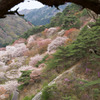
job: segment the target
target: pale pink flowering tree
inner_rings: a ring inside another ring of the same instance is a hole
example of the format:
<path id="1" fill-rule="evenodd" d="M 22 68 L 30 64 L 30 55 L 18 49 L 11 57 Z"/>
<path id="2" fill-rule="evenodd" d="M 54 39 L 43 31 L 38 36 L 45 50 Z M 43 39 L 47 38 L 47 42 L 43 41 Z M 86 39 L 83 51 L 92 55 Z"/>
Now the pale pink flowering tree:
<path id="1" fill-rule="evenodd" d="M 57 49 L 59 47 L 65 44 L 65 41 L 69 38 L 65 37 L 57 37 L 56 39 L 51 42 L 48 46 L 47 50 L 49 51 L 47 52 L 50 52 Z"/>
<path id="2" fill-rule="evenodd" d="M 13 46 L 7 46 L 6 49 L 9 55 L 11 55 L 11 57 L 18 57 L 23 56 L 24 52 L 28 51 L 28 49 L 24 43 L 20 43 L 22 44 L 16 44 Z"/>
<path id="3" fill-rule="evenodd" d="M 38 41 L 37 44 L 39 47 L 43 45 L 48 44 L 51 42 L 51 39 L 43 39 L 45 40 Z"/>
<path id="4" fill-rule="evenodd" d="M 52 27 L 47 30 L 47 35 L 50 36 L 54 35 L 60 28 L 58 27 Z"/>
<path id="5" fill-rule="evenodd" d="M 28 46 L 34 42 L 35 42 L 35 37 L 36 36 L 32 35 L 27 39 L 27 46 Z"/>
<path id="6" fill-rule="evenodd" d="M 17 81 L 16 80 L 12 80 L 12 81 L 5 82 L 5 84 L 0 85 L 0 87 L 2 87 L 6 90 L 11 93 L 16 90 L 19 85 Z"/>
<path id="7" fill-rule="evenodd" d="M 39 61 L 41 61 L 43 57 L 40 55 L 35 55 L 37 56 L 31 57 L 29 64 L 29 65 L 34 67 L 38 62 Z"/>

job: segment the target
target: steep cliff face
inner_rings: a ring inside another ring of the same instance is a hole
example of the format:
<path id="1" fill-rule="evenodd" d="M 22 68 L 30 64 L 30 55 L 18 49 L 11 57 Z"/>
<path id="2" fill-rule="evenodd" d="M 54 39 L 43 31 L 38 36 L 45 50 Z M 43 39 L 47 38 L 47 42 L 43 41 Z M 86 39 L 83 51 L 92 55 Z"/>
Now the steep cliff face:
<path id="1" fill-rule="evenodd" d="M 0 19 L 0 46 L 3 46 L 7 43 L 9 43 L 13 40 L 18 38 L 18 36 L 22 34 L 29 29 L 32 28 L 32 25 L 31 25 L 23 19 L 18 16 L 10 15 L 8 16 L 4 19 Z"/>

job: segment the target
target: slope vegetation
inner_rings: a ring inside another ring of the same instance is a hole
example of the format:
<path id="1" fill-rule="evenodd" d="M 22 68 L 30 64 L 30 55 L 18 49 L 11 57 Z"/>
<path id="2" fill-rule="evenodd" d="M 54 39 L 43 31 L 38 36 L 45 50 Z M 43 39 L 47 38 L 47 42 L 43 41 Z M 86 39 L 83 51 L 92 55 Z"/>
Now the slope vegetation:
<path id="1" fill-rule="evenodd" d="M 13 100 L 17 94 L 17 96 L 19 100 L 86 100 L 99 100 L 100 98 L 100 43 L 100 18 L 96 19 L 95 21 L 91 18 L 89 16 L 86 9 L 82 10 L 81 11 L 81 7 L 73 4 L 68 6 L 68 7 L 59 15 L 64 17 L 64 21 L 61 21 L 61 24 L 58 24 L 58 21 L 62 20 L 62 17 L 58 18 L 57 14 L 55 18 L 55 19 L 59 18 L 58 19 L 55 24 L 57 24 L 51 27 L 50 28 L 51 24 L 48 25 L 35 27 L 30 30 L 23 35 L 21 36 L 26 38 L 21 38 L 16 41 L 11 45 L 6 46 L 6 50 L 4 51 L 0 51 L 0 99 L 6 100 L 8 97 L 11 100 Z M 67 10 L 66 15 L 65 13 L 66 18 L 65 19 L 64 14 L 65 10 Z M 72 18 L 75 17 L 75 19 Z M 75 10 L 70 10 L 73 9 Z M 66 23 L 68 22 L 69 24 Z"/>

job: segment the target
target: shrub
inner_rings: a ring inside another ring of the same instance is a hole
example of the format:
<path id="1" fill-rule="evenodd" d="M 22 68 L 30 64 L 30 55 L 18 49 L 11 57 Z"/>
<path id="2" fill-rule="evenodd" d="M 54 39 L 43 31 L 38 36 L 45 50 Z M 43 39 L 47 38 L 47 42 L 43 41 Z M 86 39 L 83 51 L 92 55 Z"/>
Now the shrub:
<path id="1" fill-rule="evenodd" d="M 35 96 L 33 95 L 31 96 L 25 96 L 23 100 L 33 100 L 31 99 Z"/>
<path id="2" fill-rule="evenodd" d="M 65 29 L 75 28 L 79 29 L 81 25 L 81 23 L 79 19 L 80 18 L 75 17 L 77 16 L 70 15 L 64 18 L 64 19 L 62 28 Z"/>
<path id="3" fill-rule="evenodd" d="M 26 38 L 27 39 L 30 35 L 34 35 L 35 34 L 43 31 L 46 27 L 44 26 L 37 26 L 35 27 L 34 27 L 26 32 L 22 35 L 19 37 Z"/>
<path id="4" fill-rule="evenodd" d="M 72 28 L 66 31 L 65 32 L 64 36 L 70 36 L 68 35 L 75 31 L 77 31 L 77 29 L 76 28 Z"/>
<path id="5" fill-rule="evenodd" d="M 22 73 L 21 77 L 18 79 L 18 82 L 22 82 L 22 84 L 17 88 L 20 90 L 22 90 L 24 87 L 25 86 L 29 84 L 31 71 L 29 70 L 27 71 L 21 71 Z"/>
<path id="6" fill-rule="evenodd" d="M 41 100 L 49 100 L 55 95 L 53 94 L 57 89 L 55 84 L 54 84 L 50 86 L 46 86 L 43 90 L 42 93 Z"/>
<path id="7" fill-rule="evenodd" d="M 64 36 L 66 36 L 74 41 L 75 39 L 76 41 L 76 39 L 79 34 L 80 30 L 79 30 L 75 28 L 72 28 L 66 31 L 65 32 Z"/>
<path id="8" fill-rule="evenodd" d="M 84 90 L 84 89 L 97 84 L 100 84 L 100 79 L 96 80 L 88 82 L 79 88 L 82 90 Z"/>
<path id="9" fill-rule="evenodd" d="M 67 96 L 63 98 L 65 99 L 63 100 L 73 100 L 71 96 Z"/>

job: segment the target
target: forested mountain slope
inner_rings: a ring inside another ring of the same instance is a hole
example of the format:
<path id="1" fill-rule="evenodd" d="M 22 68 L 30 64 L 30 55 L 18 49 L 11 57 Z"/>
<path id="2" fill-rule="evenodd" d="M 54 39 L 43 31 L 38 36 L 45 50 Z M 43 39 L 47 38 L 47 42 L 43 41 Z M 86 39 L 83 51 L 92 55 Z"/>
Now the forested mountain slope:
<path id="1" fill-rule="evenodd" d="M 32 24 L 37 25 L 44 25 L 50 22 L 51 17 L 55 16 L 58 12 L 62 12 L 65 8 L 67 4 L 61 6 L 59 6 L 59 10 L 56 10 L 58 9 L 54 7 L 50 7 L 46 6 L 39 9 L 35 9 L 31 10 L 33 9 L 29 10 L 23 10 L 19 12 L 26 15 L 25 16 L 24 18 L 32 23 Z"/>
<path id="2" fill-rule="evenodd" d="M 94 19 L 89 16 L 87 9 L 82 10 L 81 7 L 74 4 L 71 4 L 61 13 L 52 18 L 50 24 L 34 27 L 26 32 L 17 40 L 11 45 L 6 46 L 5 49 L 0 51 L 0 99 L 4 100 L 8 99 L 10 100 L 14 100 L 14 98 L 18 98 L 18 100 L 100 100 L 100 33 L 99 35 L 100 29 L 100 18 Z M 55 24 L 54 20 L 56 20 Z"/>
<path id="3" fill-rule="evenodd" d="M 32 28 L 32 25 L 24 20 L 25 19 L 18 17 L 20 16 L 10 15 L 8 16 L 4 19 L 0 19 L 0 45 L 1 47 L 6 45 L 7 44 L 8 44 L 12 41 L 18 38 L 18 36 L 22 34 L 29 29 Z"/>

